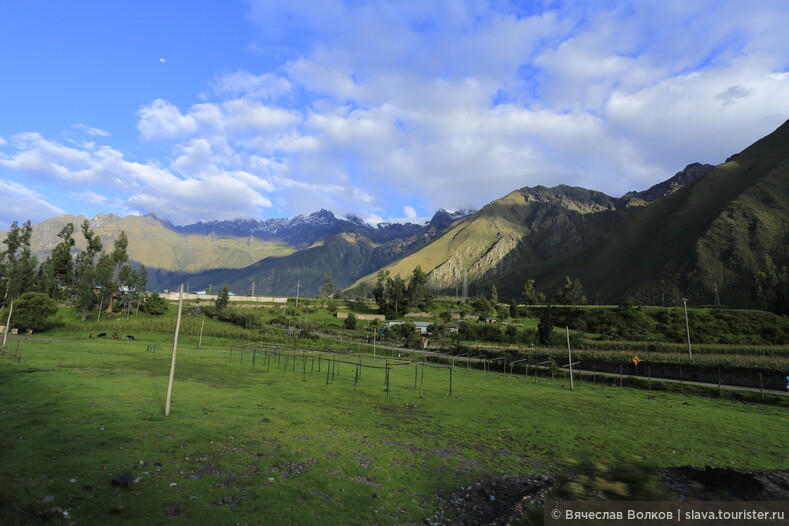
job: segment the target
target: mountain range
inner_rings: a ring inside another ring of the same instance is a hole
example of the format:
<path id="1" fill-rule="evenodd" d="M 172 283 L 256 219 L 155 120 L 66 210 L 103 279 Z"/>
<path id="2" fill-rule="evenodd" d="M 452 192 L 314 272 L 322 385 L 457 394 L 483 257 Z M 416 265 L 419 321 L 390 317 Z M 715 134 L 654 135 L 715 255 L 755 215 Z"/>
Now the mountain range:
<path id="1" fill-rule="evenodd" d="M 613 197 L 597 191 L 563 185 L 548 188 L 541 186 L 520 188 L 472 213 L 439 211 L 425 224 L 384 223 L 372 226 L 355 217 L 338 218 L 327 210 L 285 219 L 214 221 L 178 227 L 155 215 L 118 217 L 101 213 L 88 221 L 107 247 L 122 229 L 128 235 L 130 260 L 148 267 L 150 290 L 173 289 L 185 281 L 193 291 L 228 284 L 232 292 L 280 295 L 316 295 L 330 272 L 335 287 L 351 295 L 367 295 L 381 268 L 406 277 L 418 266 L 425 271 L 434 290 L 454 295 L 466 281 L 472 294 L 485 292 L 495 283 L 502 298 L 517 298 L 525 280 L 535 279 L 538 289 L 550 296 L 567 276 L 580 279 L 590 302 L 616 303 L 628 299 L 641 303 L 676 304 L 682 296 L 699 303 L 721 302 L 733 306 L 755 306 L 754 275 L 772 266 L 779 269 L 789 264 L 789 122 L 718 166 L 693 163 L 670 178 L 646 190 Z M 57 234 L 66 223 L 82 224 L 83 216 L 62 216 L 34 225 L 32 247 L 43 258 L 57 242 Z"/>

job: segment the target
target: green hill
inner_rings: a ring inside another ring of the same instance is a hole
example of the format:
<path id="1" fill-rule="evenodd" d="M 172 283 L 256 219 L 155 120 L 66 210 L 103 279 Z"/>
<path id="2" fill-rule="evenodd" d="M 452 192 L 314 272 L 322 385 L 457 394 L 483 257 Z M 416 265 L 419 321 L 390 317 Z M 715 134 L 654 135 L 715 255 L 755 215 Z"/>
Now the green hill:
<path id="1" fill-rule="evenodd" d="M 407 276 L 419 265 L 429 276 L 430 282 L 435 289 L 452 293 L 466 278 L 473 289 L 498 281 L 501 277 L 531 264 L 586 249 L 598 242 L 638 209 L 700 177 L 713 167 L 696 163 L 687 167 L 670 179 L 643 192 L 631 192 L 618 199 L 592 190 L 564 185 L 548 188 L 542 186 L 522 188 L 488 204 L 479 211 L 455 223 L 447 233 L 415 253 L 409 255 L 387 267 L 392 273 Z M 376 277 L 369 274 L 354 284 L 352 291 L 370 287 Z"/>
<path id="2" fill-rule="evenodd" d="M 713 304 L 717 287 L 721 303 L 734 306 L 757 306 L 754 296 L 754 273 L 765 269 L 767 257 L 779 268 L 789 265 L 789 121 L 774 132 L 710 171 L 696 181 L 638 211 L 616 228 L 606 239 L 585 251 L 533 265 L 526 265 L 503 278 L 501 285 L 513 295 L 527 278 L 536 279 L 547 293 L 553 292 L 565 275 L 581 278 L 589 298 L 607 302 L 618 302 L 628 298 L 645 303 L 676 303 L 682 295 L 694 302 Z"/>

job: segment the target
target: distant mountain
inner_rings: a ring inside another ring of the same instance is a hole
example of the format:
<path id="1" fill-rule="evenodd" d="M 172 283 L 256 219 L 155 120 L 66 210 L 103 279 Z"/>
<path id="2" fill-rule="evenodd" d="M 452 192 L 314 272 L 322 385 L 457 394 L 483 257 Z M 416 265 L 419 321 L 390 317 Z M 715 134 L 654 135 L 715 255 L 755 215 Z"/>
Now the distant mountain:
<path id="1" fill-rule="evenodd" d="M 282 241 L 260 239 L 247 236 L 240 237 L 203 234 L 184 234 L 176 232 L 160 219 L 152 216 L 127 216 L 122 218 L 112 214 L 99 214 L 88 220 L 92 230 L 101 237 L 105 250 L 112 251 L 112 244 L 122 229 L 129 238 L 128 254 L 132 261 L 144 265 L 154 272 L 158 270 L 185 272 L 194 272 L 212 268 L 237 268 L 247 266 L 265 257 L 288 255 L 296 250 Z M 57 235 L 68 222 L 75 224 L 74 237 L 76 241 L 75 252 L 84 249 L 85 241 L 79 228 L 87 218 L 83 216 L 64 215 L 33 225 L 31 248 L 41 261 L 46 258 L 59 241 Z"/>
<path id="2" fill-rule="evenodd" d="M 106 250 L 111 250 L 113 242 L 122 229 L 129 238 L 128 250 L 130 262 L 147 266 L 150 290 L 173 289 L 183 281 L 189 281 L 191 291 L 214 284 L 227 284 L 250 293 L 252 281 L 256 281 L 257 292 L 264 294 L 295 294 L 297 281 L 303 281 L 302 294 L 315 295 L 322 284 L 326 272 L 332 272 L 338 287 L 347 286 L 361 276 L 389 263 L 434 238 L 455 219 L 466 215 L 463 211 L 451 213 L 441 209 L 427 224 L 399 223 L 383 223 L 373 226 L 357 218 L 338 219 L 330 211 L 323 210 L 287 219 L 216 221 L 179 227 L 156 215 L 119 217 L 112 214 L 100 214 L 88 220 L 91 227 L 101 238 Z M 64 215 L 33 225 L 32 249 L 42 262 L 59 241 L 57 235 L 68 222 L 75 224 L 76 253 L 86 246 L 79 226 L 87 219 L 83 216 Z M 283 276 L 295 276 L 295 280 L 290 281 Z"/>
<path id="3" fill-rule="evenodd" d="M 381 224 L 374 227 L 348 220 L 334 223 L 342 231 L 284 257 L 268 257 L 242 269 L 207 270 L 199 273 L 177 273 L 161 277 L 159 283 L 162 288 L 174 288 L 179 282 L 188 281 L 192 290 L 228 284 L 234 292 L 248 294 L 253 290 L 262 294 L 295 296 L 297 291 L 303 296 L 315 296 L 323 285 L 326 273 L 331 273 L 334 286 L 337 290 L 347 287 L 362 276 L 369 274 L 399 258 L 420 248 L 440 235 L 452 220 L 453 215 L 441 209 L 426 225 L 402 224 Z M 290 232 L 283 230 L 278 235 L 291 236 Z M 303 230 L 305 240 L 313 234 Z"/>
<path id="4" fill-rule="evenodd" d="M 386 242 L 393 239 L 417 235 L 425 229 L 425 225 L 409 223 L 383 223 L 373 226 L 356 217 L 337 218 L 332 212 L 323 209 L 308 215 L 298 215 L 291 218 L 274 218 L 257 221 L 253 219 L 239 219 L 228 221 L 199 222 L 191 225 L 179 227 L 167 222 L 163 222 L 168 228 L 179 233 L 237 237 L 250 236 L 258 239 L 283 242 L 297 249 L 302 249 L 324 240 L 333 235 L 342 233 L 361 234 L 376 242 Z M 435 227 L 439 224 L 446 226 L 454 220 L 464 216 L 466 212 L 457 212 L 452 214 L 442 209 L 431 220 L 426 228 Z"/>
<path id="5" fill-rule="evenodd" d="M 409 275 L 417 265 L 428 274 L 430 282 L 435 289 L 453 292 L 466 278 L 472 286 L 493 283 L 498 277 L 527 265 L 588 248 L 610 233 L 638 209 L 703 176 L 712 166 L 695 163 L 689 166 L 668 180 L 642 192 L 631 192 L 617 199 L 597 191 L 563 185 L 547 188 L 543 186 L 522 188 L 488 204 L 479 211 L 454 224 L 448 232 L 420 250 L 386 267 L 394 274 Z M 375 279 L 375 275 L 368 275 L 353 285 L 361 290 L 370 287 Z"/>

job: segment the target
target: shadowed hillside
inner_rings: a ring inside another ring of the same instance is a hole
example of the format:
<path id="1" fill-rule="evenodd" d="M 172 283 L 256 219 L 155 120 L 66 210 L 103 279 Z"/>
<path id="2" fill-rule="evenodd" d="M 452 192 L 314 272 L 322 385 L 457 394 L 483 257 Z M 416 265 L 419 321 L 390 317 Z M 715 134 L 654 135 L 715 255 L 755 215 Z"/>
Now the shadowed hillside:
<path id="1" fill-rule="evenodd" d="M 605 302 L 618 302 L 627 298 L 646 303 L 676 303 L 681 295 L 695 302 L 713 304 L 716 285 L 722 303 L 735 306 L 758 306 L 754 294 L 754 273 L 765 269 L 767 257 L 779 268 L 789 264 L 789 127 L 788 121 L 774 132 L 710 171 L 696 181 L 640 210 L 621 225 L 604 241 L 583 252 L 524 267 L 509 274 L 500 284 L 511 294 L 515 294 L 525 279 L 536 279 L 546 292 L 553 292 L 566 275 L 580 278 L 589 297 Z"/>

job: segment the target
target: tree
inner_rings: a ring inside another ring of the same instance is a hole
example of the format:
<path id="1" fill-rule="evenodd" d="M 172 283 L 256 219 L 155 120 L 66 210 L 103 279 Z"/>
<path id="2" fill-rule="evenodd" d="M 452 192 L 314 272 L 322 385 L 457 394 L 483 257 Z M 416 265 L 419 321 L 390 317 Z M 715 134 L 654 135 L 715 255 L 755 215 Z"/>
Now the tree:
<path id="1" fill-rule="evenodd" d="M 380 309 L 387 318 L 395 318 L 408 311 L 407 292 L 406 282 L 398 275 L 392 278 L 388 270 L 381 270 L 378 275 L 376 285 L 373 291 L 373 295 Z"/>
<path id="2" fill-rule="evenodd" d="M 494 305 L 498 304 L 499 302 L 498 293 L 495 285 L 494 283 L 491 287 L 489 297 L 490 302 Z"/>
<path id="3" fill-rule="evenodd" d="M 35 292 L 26 292 L 15 300 L 12 316 L 12 325 L 22 330 L 43 330 L 47 328 L 47 319 L 56 314 L 58 310 L 56 301 L 49 297 L 47 294 Z"/>
<path id="4" fill-rule="evenodd" d="M 486 298 L 482 297 L 478 297 L 471 301 L 471 306 L 479 316 L 490 316 L 492 308 L 490 304 Z"/>
<path id="5" fill-rule="evenodd" d="M 227 307 L 229 303 L 229 290 L 226 284 L 223 289 L 217 296 L 215 303 L 215 308 L 218 315 L 221 315 Z"/>
<path id="6" fill-rule="evenodd" d="M 573 280 L 568 276 L 565 277 L 565 282 L 557 291 L 555 295 L 555 302 L 560 305 L 580 305 L 586 303 L 586 298 L 583 294 L 581 283 L 579 279 Z"/>
<path id="7" fill-rule="evenodd" d="M 518 333 L 517 328 L 513 325 L 508 325 L 505 330 L 505 338 L 508 343 L 515 343 L 518 338 Z"/>
<path id="8" fill-rule="evenodd" d="M 61 240 L 55 247 L 50 256 L 54 286 L 53 295 L 58 296 L 63 296 L 72 285 L 73 279 L 73 263 L 71 254 L 71 250 L 76 242 L 73 237 L 74 227 L 74 223 L 67 223 L 57 235 Z"/>
<path id="9" fill-rule="evenodd" d="M 764 263 L 761 270 L 757 270 L 754 274 L 754 286 L 753 293 L 761 309 L 772 311 L 779 314 L 784 314 L 789 313 L 789 270 L 787 267 L 777 268 L 769 254 L 764 256 Z"/>
<path id="10" fill-rule="evenodd" d="M 415 308 L 429 308 L 430 303 L 432 303 L 432 296 L 429 292 L 427 286 L 428 278 L 419 265 L 413 270 L 406 288 L 406 299 L 408 307 Z"/>
<path id="11" fill-rule="evenodd" d="M 113 261 L 111 257 L 105 253 L 101 253 L 97 262 L 95 272 L 95 282 L 98 289 L 98 295 L 99 311 L 110 304 L 111 300 L 115 292 L 115 283 L 113 279 Z"/>
<path id="12" fill-rule="evenodd" d="M 32 233 L 31 221 L 27 220 L 21 228 L 14 222 L 3 243 L 6 245 L 6 250 L 0 254 L 0 304 L 5 304 L 24 293 L 36 290 L 38 285 L 37 272 L 38 262 L 36 257 L 32 255 L 30 244 Z"/>
<path id="13" fill-rule="evenodd" d="M 545 303 L 545 295 L 541 293 L 536 291 L 535 286 L 535 282 L 532 278 L 524 284 L 523 290 L 521 294 L 523 301 L 525 305 L 539 305 Z"/>
<path id="14" fill-rule="evenodd" d="M 159 316 L 164 314 L 167 310 L 168 304 L 164 297 L 155 292 L 148 295 L 142 306 L 143 312 L 153 315 Z"/>
<path id="15" fill-rule="evenodd" d="M 509 308 L 509 313 L 510 317 L 514 319 L 518 317 L 518 306 L 516 300 L 513 298 L 511 301 Z"/>
<path id="16" fill-rule="evenodd" d="M 324 297 L 328 298 L 332 296 L 334 292 L 334 287 L 333 285 L 331 273 L 327 272 L 324 278 L 324 283 L 323 287 L 319 290 L 319 297 Z"/>
<path id="17" fill-rule="evenodd" d="M 87 243 L 87 248 L 78 254 L 75 259 L 74 272 L 77 295 L 77 305 L 81 312 L 83 321 L 87 317 L 87 313 L 93 308 L 97 301 L 95 292 L 97 279 L 96 266 L 96 256 L 103 251 L 103 246 L 101 240 L 90 228 L 89 222 L 86 219 L 81 226 L 82 233 Z"/>
<path id="18" fill-rule="evenodd" d="M 109 295 L 109 303 L 108 310 L 112 313 L 115 296 L 114 293 L 120 289 L 118 281 L 119 279 L 119 274 L 123 264 L 128 260 L 128 254 L 127 250 L 128 244 L 128 239 L 125 231 L 121 230 L 118 236 L 113 243 L 113 251 L 109 254 L 113 264 L 112 280 L 113 284 L 112 294 Z"/>
<path id="19" fill-rule="evenodd" d="M 545 310 L 538 324 L 538 338 L 543 345 L 551 345 L 553 342 L 553 330 L 555 322 L 554 318 L 553 307 L 549 304 L 545 309 Z"/>
<path id="20" fill-rule="evenodd" d="M 356 329 L 357 324 L 357 320 L 356 316 L 352 313 L 349 313 L 348 317 L 345 319 L 344 324 L 345 329 L 352 330 Z"/>
<path id="21" fill-rule="evenodd" d="M 113 243 L 114 248 L 111 254 L 111 257 L 115 267 L 114 274 L 116 277 L 121 267 L 128 259 L 128 254 L 127 250 L 128 244 L 128 239 L 125 231 L 121 230 L 118 236 Z"/>

